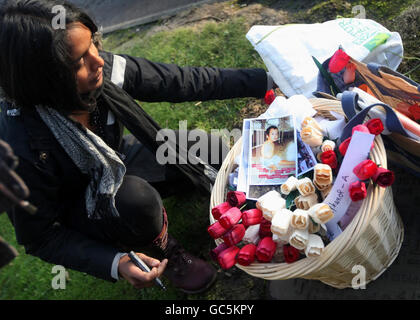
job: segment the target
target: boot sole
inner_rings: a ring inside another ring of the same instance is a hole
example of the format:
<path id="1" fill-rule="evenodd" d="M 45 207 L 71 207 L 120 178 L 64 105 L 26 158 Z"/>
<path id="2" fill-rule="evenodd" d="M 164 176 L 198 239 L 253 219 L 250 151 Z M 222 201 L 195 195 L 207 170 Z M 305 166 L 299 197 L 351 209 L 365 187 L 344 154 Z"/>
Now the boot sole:
<path id="1" fill-rule="evenodd" d="M 191 291 L 193 290 L 188 290 L 180 288 L 177 288 L 181 291 L 188 294 L 196 294 L 204 292 L 210 288 L 215 282 L 217 277 L 217 272 L 215 272 L 212 278 L 206 286 L 197 290 Z"/>

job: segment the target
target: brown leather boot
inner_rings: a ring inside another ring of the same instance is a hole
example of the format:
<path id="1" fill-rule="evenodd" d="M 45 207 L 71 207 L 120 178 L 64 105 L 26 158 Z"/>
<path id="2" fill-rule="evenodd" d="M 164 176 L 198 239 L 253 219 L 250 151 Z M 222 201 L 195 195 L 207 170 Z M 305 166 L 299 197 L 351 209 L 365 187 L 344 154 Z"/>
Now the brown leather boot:
<path id="1" fill-rule="evenodd" d="M 177 288 L 186 293 L 199 293 L 205 291 L 213 284 L 216 279 L 216 270 L 208 263 L 203 260 L 198 258 L 187 252 L 172 236 L 168 234 L 168 221 L 165 208 L 163 208 L 163 219 L 164 221 L 162 230 L 153 242 L 152 249 L 155 253 L 154 256 L 160 259 L 167 258 L 168 262 L 164 274 L 173 284 Z"/>
<path id="2" fill-rule="evenodd" d="M 203 260 L 198 258 L 187 252 L 185 250 L 174 238 L 169 235 L 166 248 L 164 250 L 164 255 L 168 260 L 168 264 L 163 274 L 178 288 L 182 291 L 190 294 L 203 292 L 210 288 L 211 285 L 215 282 L 217 274 L 215 269 L 208 263 Z"/>

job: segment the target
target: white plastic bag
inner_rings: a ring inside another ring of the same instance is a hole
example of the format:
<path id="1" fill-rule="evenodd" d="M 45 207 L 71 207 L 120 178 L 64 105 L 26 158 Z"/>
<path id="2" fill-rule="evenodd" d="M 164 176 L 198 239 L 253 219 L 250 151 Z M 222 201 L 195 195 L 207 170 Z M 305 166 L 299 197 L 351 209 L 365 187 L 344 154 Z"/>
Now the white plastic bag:
<path id="1" fill-rule="evenodd" d="M 312 56 L 318 59 L 321 63 L 332 56 L 340 45 L 353 58 L 364 63 L 375 62 L 396 70 L 402 60 L 403 48 L 401 37 L 397 32 L 391 32 L 373 20 L 365 19 L 344 18 L 315 24 L 296 24 L 280 26 L 253 26 L 249 31 L 246 36 L 260 55 L 274 80 L 284 94 L 289 97 L 300 93 L 308 97 L 312 97 L 312 92 L 316 90 L 316 81 L 318 73 L 318 69 L 313 61 Z"/>

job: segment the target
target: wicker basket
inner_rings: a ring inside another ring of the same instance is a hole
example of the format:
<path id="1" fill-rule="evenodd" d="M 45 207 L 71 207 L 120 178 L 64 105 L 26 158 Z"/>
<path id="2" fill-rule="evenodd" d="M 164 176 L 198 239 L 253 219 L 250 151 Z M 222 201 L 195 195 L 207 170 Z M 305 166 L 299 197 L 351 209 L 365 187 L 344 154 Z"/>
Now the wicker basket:
<path id="1" fill-rule="evenodd" d="M 366 271 L 366 284 L 380 276 L 393 262 L 397 256 L 402 244 L 404 231 L 402 222 L 394 204 L 391 187 L 385 188 L 369 185 L 368 193 L 355 217 L 343 232 L 338 237 L 328 244 L 320 257 L 312 258 L 304 258 L 293 263 L 263 263 L 255 262 L 249 266 L 235 265 L 252 276 L 269 280 L 281 280 L 293 278 L 315 279 L 336 288 L 352 287 L 352 280 L 357 273 L 352 273 L 352 269 L 356 264 L 364 267 Z M 227 190 L 228 175 L 232 172 L 235 157 L 241 153 L 242 140 L 239 140 L 229 152 L 219 172 L 212 191 L 210 202 L 210 209 L 225 201 Z M 314 98 L 310 100 L 312 104 L 319 114 L 331 120 L 335 119 L 329 111 L 336 112 L 342 114 L 341 102 L 327 99 Z M 372 160 L 386 168 L 387 164 L 386 152 L 380 135 L 374 139 L 375 145 L 371 152 Z M 215 223 L 214 219 L 210 211 L 210 223 Z M 220 244 L 222 240 L 217 238 L 216 245 Z"/>

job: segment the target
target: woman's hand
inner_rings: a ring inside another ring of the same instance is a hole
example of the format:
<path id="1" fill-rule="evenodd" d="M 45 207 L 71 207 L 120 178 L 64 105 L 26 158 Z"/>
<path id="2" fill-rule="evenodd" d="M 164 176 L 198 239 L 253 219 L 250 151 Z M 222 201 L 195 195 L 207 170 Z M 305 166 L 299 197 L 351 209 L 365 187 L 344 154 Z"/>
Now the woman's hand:
<path id="1" fill-rule="evenodd" d="M 119 262 L 118 269 L 119 275 L 125 279 L 137 289 L 140 289 L 146 287 L 150 287 L 154 285 L 154 279 L 161 276 L 167 264 L 168 260 L 166 258 L 162 261 L 155 259 L 141 253 L 135 253 L 150 267 L 151 271 L 149 272 L 144 272 L 131 262 L 130 258 L 126 255 L 121 258 Z"/>

